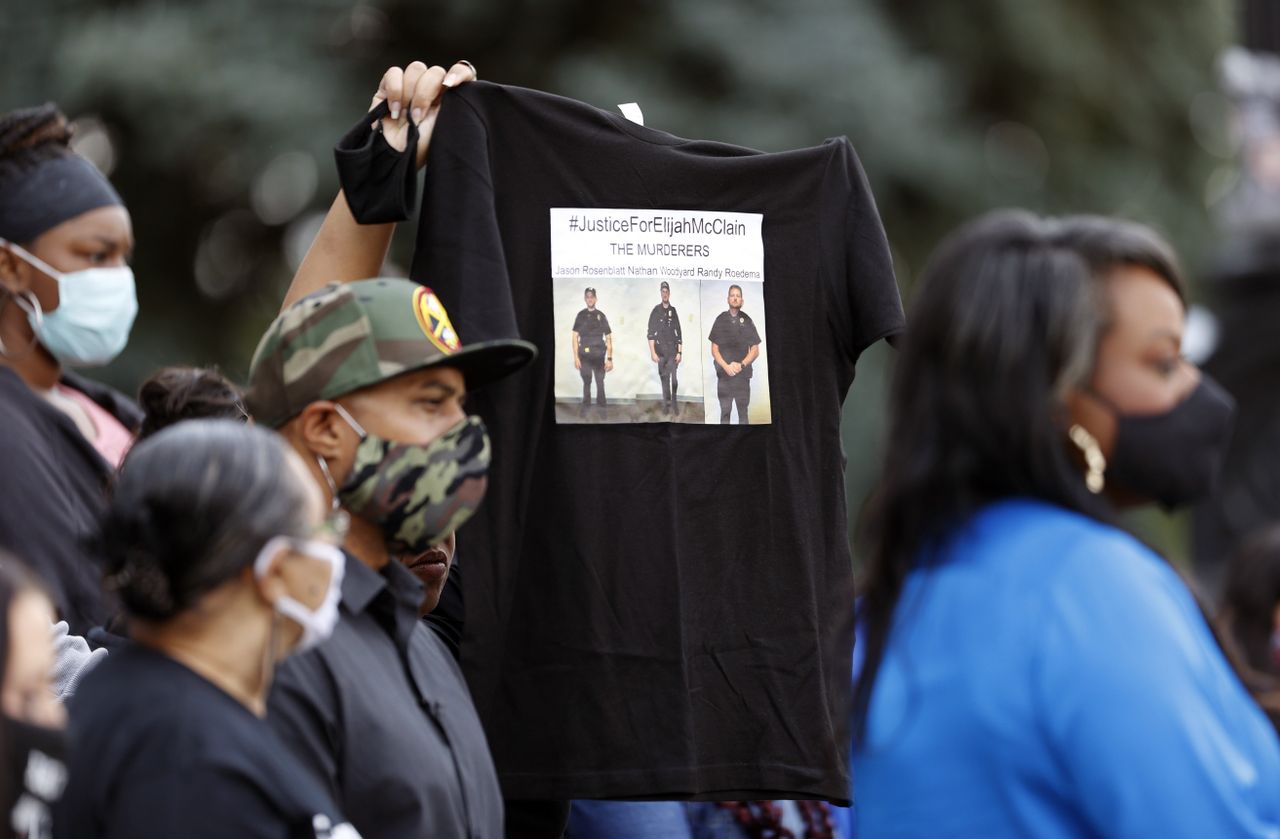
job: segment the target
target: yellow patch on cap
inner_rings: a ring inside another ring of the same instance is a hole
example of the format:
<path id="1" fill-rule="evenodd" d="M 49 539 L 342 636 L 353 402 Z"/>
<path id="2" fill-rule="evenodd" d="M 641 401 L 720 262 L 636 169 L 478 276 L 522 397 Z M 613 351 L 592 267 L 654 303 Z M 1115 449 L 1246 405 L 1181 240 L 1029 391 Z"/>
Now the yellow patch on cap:
<path id="1" fill-rule="evenodd" d="M 439 349 L 446 354 L 451 354 L 461 349 L 461 342 L 451 323 L 445 308 L 437 296 L 429 288 L 419 287 L 413 294 L 413 306 L 419 324 L 427 338 Z"/>

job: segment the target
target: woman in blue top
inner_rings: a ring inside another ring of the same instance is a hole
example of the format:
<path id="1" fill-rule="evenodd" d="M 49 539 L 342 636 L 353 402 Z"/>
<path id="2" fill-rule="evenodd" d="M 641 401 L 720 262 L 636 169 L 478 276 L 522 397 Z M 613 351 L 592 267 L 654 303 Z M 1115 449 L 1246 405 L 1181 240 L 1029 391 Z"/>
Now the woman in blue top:
<path id="1" fill-rule="evenodd" d="M 1233 406 L 1228 396 L 1179 355 L 1186 298 L 1172 251 L 1142 226 L 1099 218 L 1044 220 L 1021 212 L 1000 212 L 968 225 L 941 246 L 923 278 L 897 371 L 885 473 L 872 514 L 854 713 L 854 772 L 858 835 L 872 837 L 1243 837 L 1280 835 L 1280 749 L 1274 732 L 1227 663 L 1189 590 L 1165 561 L 1111 523 L 1115 508 L 1143 501 L 1182 504 L 1209 490 L 1230 430 Z"/>

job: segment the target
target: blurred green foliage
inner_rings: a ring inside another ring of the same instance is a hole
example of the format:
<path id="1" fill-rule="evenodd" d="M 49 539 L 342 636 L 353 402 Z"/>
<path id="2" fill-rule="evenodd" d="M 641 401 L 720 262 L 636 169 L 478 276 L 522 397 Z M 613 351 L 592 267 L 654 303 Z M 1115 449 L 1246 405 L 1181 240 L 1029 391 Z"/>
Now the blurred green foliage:
<path id="1" fill-rule="evenodd" d="M 938 237 L 960 221 L 990 207 L 1020 204 L 1043 212 L 1115 212 L 1155 224 L 1170 234 L 1193 265 L 1207 249 L 1206 183 L 1216 163 L 1192 129 L 1192 101 L 1215 88 L 1214 61 L 1232 35 L 1233 5 L 1225 0 L 879 0 L 656 0 L 610 3 L 575 0 L 472 0 L 466 3 L 312 0 L 1 0 L 0 110 L 52 100 L 106 134 L 115 155 L 112 176 L 135 217 L 141 313 L 128 351 L 100 377 L 128 391 L 153 368 L 175 362 L 215 363 L 241 377 L 257 338 L 277 308 L 300 248 L 336 189 L 329 148 L 365 107 L 385 66 L 418 58 L 443 65 L 465 56 L 490 80 L 544 89 L 607 107 L 638 100 L 651 127 L 771 150 L 814 144 L 831 135 L 850 135 L 869 173 L 894 249 L 904 295 Z M 845 414 L 851 508 L 866 495 L 878 456 L 889 350 L 880 346 L 865 356 Z M 393 257 L 407 265 L 408 236 L 400 236 Z"/>

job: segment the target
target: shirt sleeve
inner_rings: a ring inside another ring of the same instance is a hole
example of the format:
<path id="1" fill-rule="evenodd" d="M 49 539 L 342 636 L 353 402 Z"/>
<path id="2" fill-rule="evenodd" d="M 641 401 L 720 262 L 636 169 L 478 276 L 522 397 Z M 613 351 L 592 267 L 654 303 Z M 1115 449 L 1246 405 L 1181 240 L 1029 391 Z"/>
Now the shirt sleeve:
<path id="1" fill-rule="evenodd" d="M 339 786 L 339 765 L 342 737 L 337 717 L 338 699 L 332 676 L 317 649 L 288 657 L 277 667 L 268 702 L 267 722 L 286 744 L 305 769 L 310 772 L 335 801 L 343 801 Z"/>
<path id="2" fill-rule="evenodd" d="M 602 336 L 611 334 L 611 328 L 610 328 L 607 316 L 600 312 L 601 316 L 603 328 L 603 330 L 601 334 Z"/>
<path id="3" fill-rule="evenodd" d="M 748 347 L 754 346 L 762 343 L 757 330 L 753 321 L 748 321 L 749 331 L 747 335 L 747 343 Z"/>
<path id="4" fill-rule="evenodd" d="M 577 333 L 581 336 L 583 330 L 584 312 L 580 311 L 575 318 L 574 325 L 573 323 L 572 331 Z"/>
<path id="5" fill-rule="evenodd" d="M 843 196 L 843 208 L 838 205 L 831 208 L 833 219 L 843 220 L 839 228 L 830 228 L 830 233 L 837 241 L 831 243 L 831 274 L 829 311 L 837 339 L 851 362 L 855 362 L 862 351 L 879 339 L 899 333 L 905 328 L 905 318 L 895 277 L 889 243 L 866 175 L 850 143 L 842 139 L 839 158 L 833 164 L 840 170 L 840 176 L 828 179 L 842 188 L 829 199 L 834 203 L 836 194 Z"/>
<path id="6" fill-rule="evenodd" d="M 658 336 L 657 331 L 659 323 L 659 306 L 651 310 L 648 322 L 647 335 L 647 340 L 656 340 Z"/>
<path id="7" fill-rule="evenodd" d="M 673 306 L 671 310 L 672 316 L 672 321 L 676 343 L 682 345 L 683 341 L 681 325 L 678 312 Z"/>
<path id="8" fill-rule="evenodd" d="M 144 781 L 124 785 L 113 800 L 109 831 L 102 834 L 103 839 L 170 839 L 181 836 L 185 839 L 224 839 L 232 836 L 247 839 L 289 839 L 297 834 L 293 826 L 283 823 L 280 813 L 245 779 L 231 773 L 210 768 L 198 768 L 180 773 L 172 772 L 154 776 Z"/>
<path id="9" fill-rule="evenodd" d="M 1275 790 L 1260 788 L 1274 781 L 1280 759 L 1274 731 L 1252 702 L 1222 656 L 1189 592 L 1171 569 L 1133 544 L 1072 558 L 1050 591 L 1034 668 L 1034 686 L 1052 751 L 1074 783 L 1072 798 L 1099 836 L 1134 837 L 1276 836 L 1280 826 Z"/>
<path id="10" fill-rule="evenodd" d="M 717 316 L 708 335 L 708 339 L 710 342 L 718 345 L 723 343 L 724 337 L 723 335 L 722 316 Z"/>
<path id="11" fill-rule="evenodd" d="M 432 138 L 410 277 L 433 288 L 447 308 L 464 343 L 522 337 L 517 322 L 507 262 L 507 249 L 498 222 L 498 207 L 491 176 L 491 144 L 502 140 L 491 136 L 482 114 L 485 95 L 501 94 L 499 87 L 483 82 L 473 82 L 445 92 Z"/>

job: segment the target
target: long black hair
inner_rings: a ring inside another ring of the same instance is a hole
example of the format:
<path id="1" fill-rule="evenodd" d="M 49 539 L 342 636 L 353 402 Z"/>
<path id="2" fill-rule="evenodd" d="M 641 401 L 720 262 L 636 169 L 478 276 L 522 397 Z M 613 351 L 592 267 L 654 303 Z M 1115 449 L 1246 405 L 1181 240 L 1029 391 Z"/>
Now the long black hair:
<path id="1" fill-rule="evenodd" d="M 881 482 L 866 511 L 861 532 L 869 548 L 863 581 L 860 620 L 863 627 L 864 663 L 855 689 L 854 736 L 862 737 L 869 704 L 905 577 L 927 552 L 982 506 L 1006 496 L 1031 496 L 1105 520 L 1110 516 L 1104 503 L 1089 493 L 1066 438 L 1068 390 L 1086 381 L 1093 364 L 1101 323 L 1098 286 L 1084 257 L 1062 241 L 1060 225 L 1021 211 L 998 211 L 982 217 L 958 230 L 940 245 L 921 277 L 891 390 L 889 436 Z"/>
<path id="2" fill-rule="evenodd" d="M 1280 679 L 1280 664 L 1275 660 L 1271 647 L 1276 608 L 1280 603 L 1280 524 L 1256 532 L 1229 562 L 1220 613 L 1230 627 L 1230 634 L 1251 668 Z"/>
<path id="3" fill-rule="evenodd" d="M 1168 284 L 1177 294 L 1185 306 L 1188 301 L 1187 283 L 1173 246 L 1152 228 L 1134 221 L 1094 215 L 1074 215 L 1051 221 L 1055 241 L 1072 249 L 1086 261 L 1096 281 L 1103 281 L 1119 266 L 1147 268 Z M 1104 297 L 1100 300 L 1106 320 L 1103 329 L 1110 324 L 1109 313 Z"/>
<path id="4" fill-rule="evenodd" d="M 1275 725 L 1280 729 L 1280 662 L 1273 647 L 1276 608 L 1280 603 L 1280 525 L 1272 525 L 1253 534 L 1232 558 L 1227 568 L 1224 592 L 1217 617 L 1218 635 L 1243 681 Z"/>
<path id="5" fill-rule="evenodd" d="M 295 471 L 288 467 L 285 444 L 275 433 L 228 419 L 200 419 L 181 422 L 136 445 L 130 452 L 101 525 L 99 538 L 109 585 L 118 592 L 129 616 L 163 622 L 193 606 L 202 596 L 248 567 L 268 540 L 276 536 L 302 537 L 307 531 L 305 489 Z"/>

